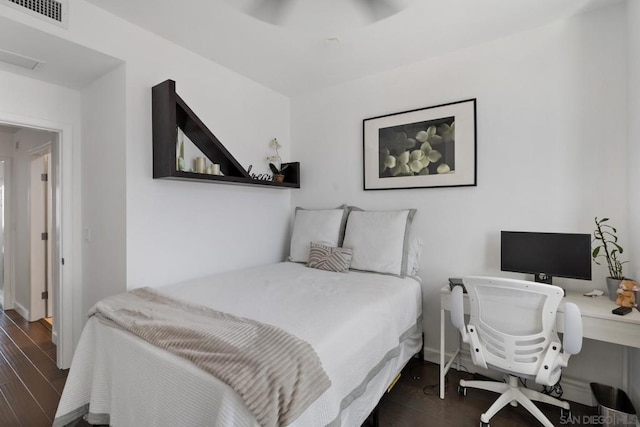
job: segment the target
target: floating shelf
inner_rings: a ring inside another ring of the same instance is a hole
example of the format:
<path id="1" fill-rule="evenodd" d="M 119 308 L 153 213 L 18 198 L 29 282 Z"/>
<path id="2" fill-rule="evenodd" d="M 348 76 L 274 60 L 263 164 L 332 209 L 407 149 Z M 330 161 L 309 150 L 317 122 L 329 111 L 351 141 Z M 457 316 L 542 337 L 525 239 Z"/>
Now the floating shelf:
<path id="1" fill-rule="evenodd" d="M 300 188 L 300 162 L 282 163 L 289 166 L 284 171 L 285 178 L 283 183 L 253 179 L 250 175 L 229 152 L 220 141 L 204 124 L 182 99 L 177 94 L 175 90 L 175 82 L 171 79 L 152 87 L 153 178 L 207 182 L 242 185 L 256 185 L 280 188 Z M 176 170 L 176 143 L 178 126 L 210 162 L 220 164 L 220 169 L 223 175 L 214 175 Z"/>

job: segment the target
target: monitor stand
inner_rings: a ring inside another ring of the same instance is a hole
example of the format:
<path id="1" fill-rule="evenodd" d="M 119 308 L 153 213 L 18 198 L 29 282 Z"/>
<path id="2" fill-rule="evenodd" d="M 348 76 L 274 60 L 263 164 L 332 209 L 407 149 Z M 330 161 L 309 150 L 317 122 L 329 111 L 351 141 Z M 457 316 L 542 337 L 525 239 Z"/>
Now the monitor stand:
<path id="1" fill-rule="evenodd" d="M 552 276 L 548 275 L 544 273 L 535 273 L 534 278 L 535 282 L 547 284 L 552 284 Z"/>
<path id="2" fill-rule="evenodd" d="M 551 285 L 552 283 L 552 276 L 548 275 L 544 273 L 538 273 L 534 275 L 534 278 L 535 282 L 547 284 Z M 563 297 L 566 296 L 566 290 L 562 287 L 563 293 Z"/>

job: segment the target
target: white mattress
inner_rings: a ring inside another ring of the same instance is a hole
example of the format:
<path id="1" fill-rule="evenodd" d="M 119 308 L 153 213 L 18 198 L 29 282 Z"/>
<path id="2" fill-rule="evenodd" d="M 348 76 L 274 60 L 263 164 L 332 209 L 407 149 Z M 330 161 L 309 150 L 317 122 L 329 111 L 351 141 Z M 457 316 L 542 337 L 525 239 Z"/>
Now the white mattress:
<path id="1" fill-rule="evenodd" d="M 331 387 L 294 422 L 292 426 L 359 426 L 374 407 L 388 385 L 410 357 L 420 349 L 421 286 L 413 279 L 358 272 L 335 273 L 312 269 L 296 263 L 282 263 L 211 276 L 158 289 L 180 299 L 279 327 L 310 343 L 317 353 L 332 383 Z M 257 426 L 256 421 L 237 394 L 227 386 L 185 360 L 157 348 L 125 332 L 108 327 L 92 318 L 87 323 L 76 352 L 56 416 L 57 418 L 74 411 L 78 415 L 89 411 L 89 421 L 105 422 L 108 414 L 112 426 L 150 425 L 159 426 Z"/>

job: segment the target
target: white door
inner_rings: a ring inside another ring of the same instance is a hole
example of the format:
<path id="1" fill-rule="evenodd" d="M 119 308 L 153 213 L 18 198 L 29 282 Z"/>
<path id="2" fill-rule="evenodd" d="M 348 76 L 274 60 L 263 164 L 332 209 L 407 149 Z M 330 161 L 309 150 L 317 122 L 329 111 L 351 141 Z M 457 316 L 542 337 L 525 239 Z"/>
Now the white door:
<path id="1" fill-rule="evenodd" d="M 48 153 L 44 155 L 45 161 L 46 178 L 45 187 L 46 197 L 45 195 L 46 210 L 45 215 L 47 239 L 46 244 L 46 286 L 45 291 L 47 295 L 45 299 L 45 317 L 53 317 L 53 298 L 54 294 L 53 289 L 52 260 L 52 244 L 53 240 L 52 236 L 53 226 L 53 206 L 52 175 L 52 164 L 51 154 Z"/>
<path id="2" fill-rule="evenodd" d="M 4 306 L 4 294 L 7 284 L 5 278 L 5 258 L 6 254 L 5 249 L 5 219 L 4 215 L 5 209 L 5 203 L 4 201 L 5 197 L 4 193 L 5 187 L 5 161 L 0 159 L 0 302 Z"/>
<path id="3" fill-rule="evenodd" d="M 30 296 L 29 321 L 34 321 L 46 316 L 47 305 L 44 296 L 48 289 L 48 249 L 47 192 L 47 181 L 43 178 L 47 172 L 47 162 L 46 155 L 34 155 L 30 162 L 30 187 L 29 196 L 30 226 Z"/>

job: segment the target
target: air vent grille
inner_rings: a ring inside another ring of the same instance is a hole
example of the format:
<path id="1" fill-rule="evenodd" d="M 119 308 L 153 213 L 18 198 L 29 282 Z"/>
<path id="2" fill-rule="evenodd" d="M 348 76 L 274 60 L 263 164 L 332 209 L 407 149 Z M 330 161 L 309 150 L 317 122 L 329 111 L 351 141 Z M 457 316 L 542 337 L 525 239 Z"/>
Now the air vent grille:
<path id="1" fill-rule="evenodd" d="M 61 23 L 63 19 L 63 4 L 54 0 L 8 0 L 9 2 L 28 9 L 36 13 Z"/>

